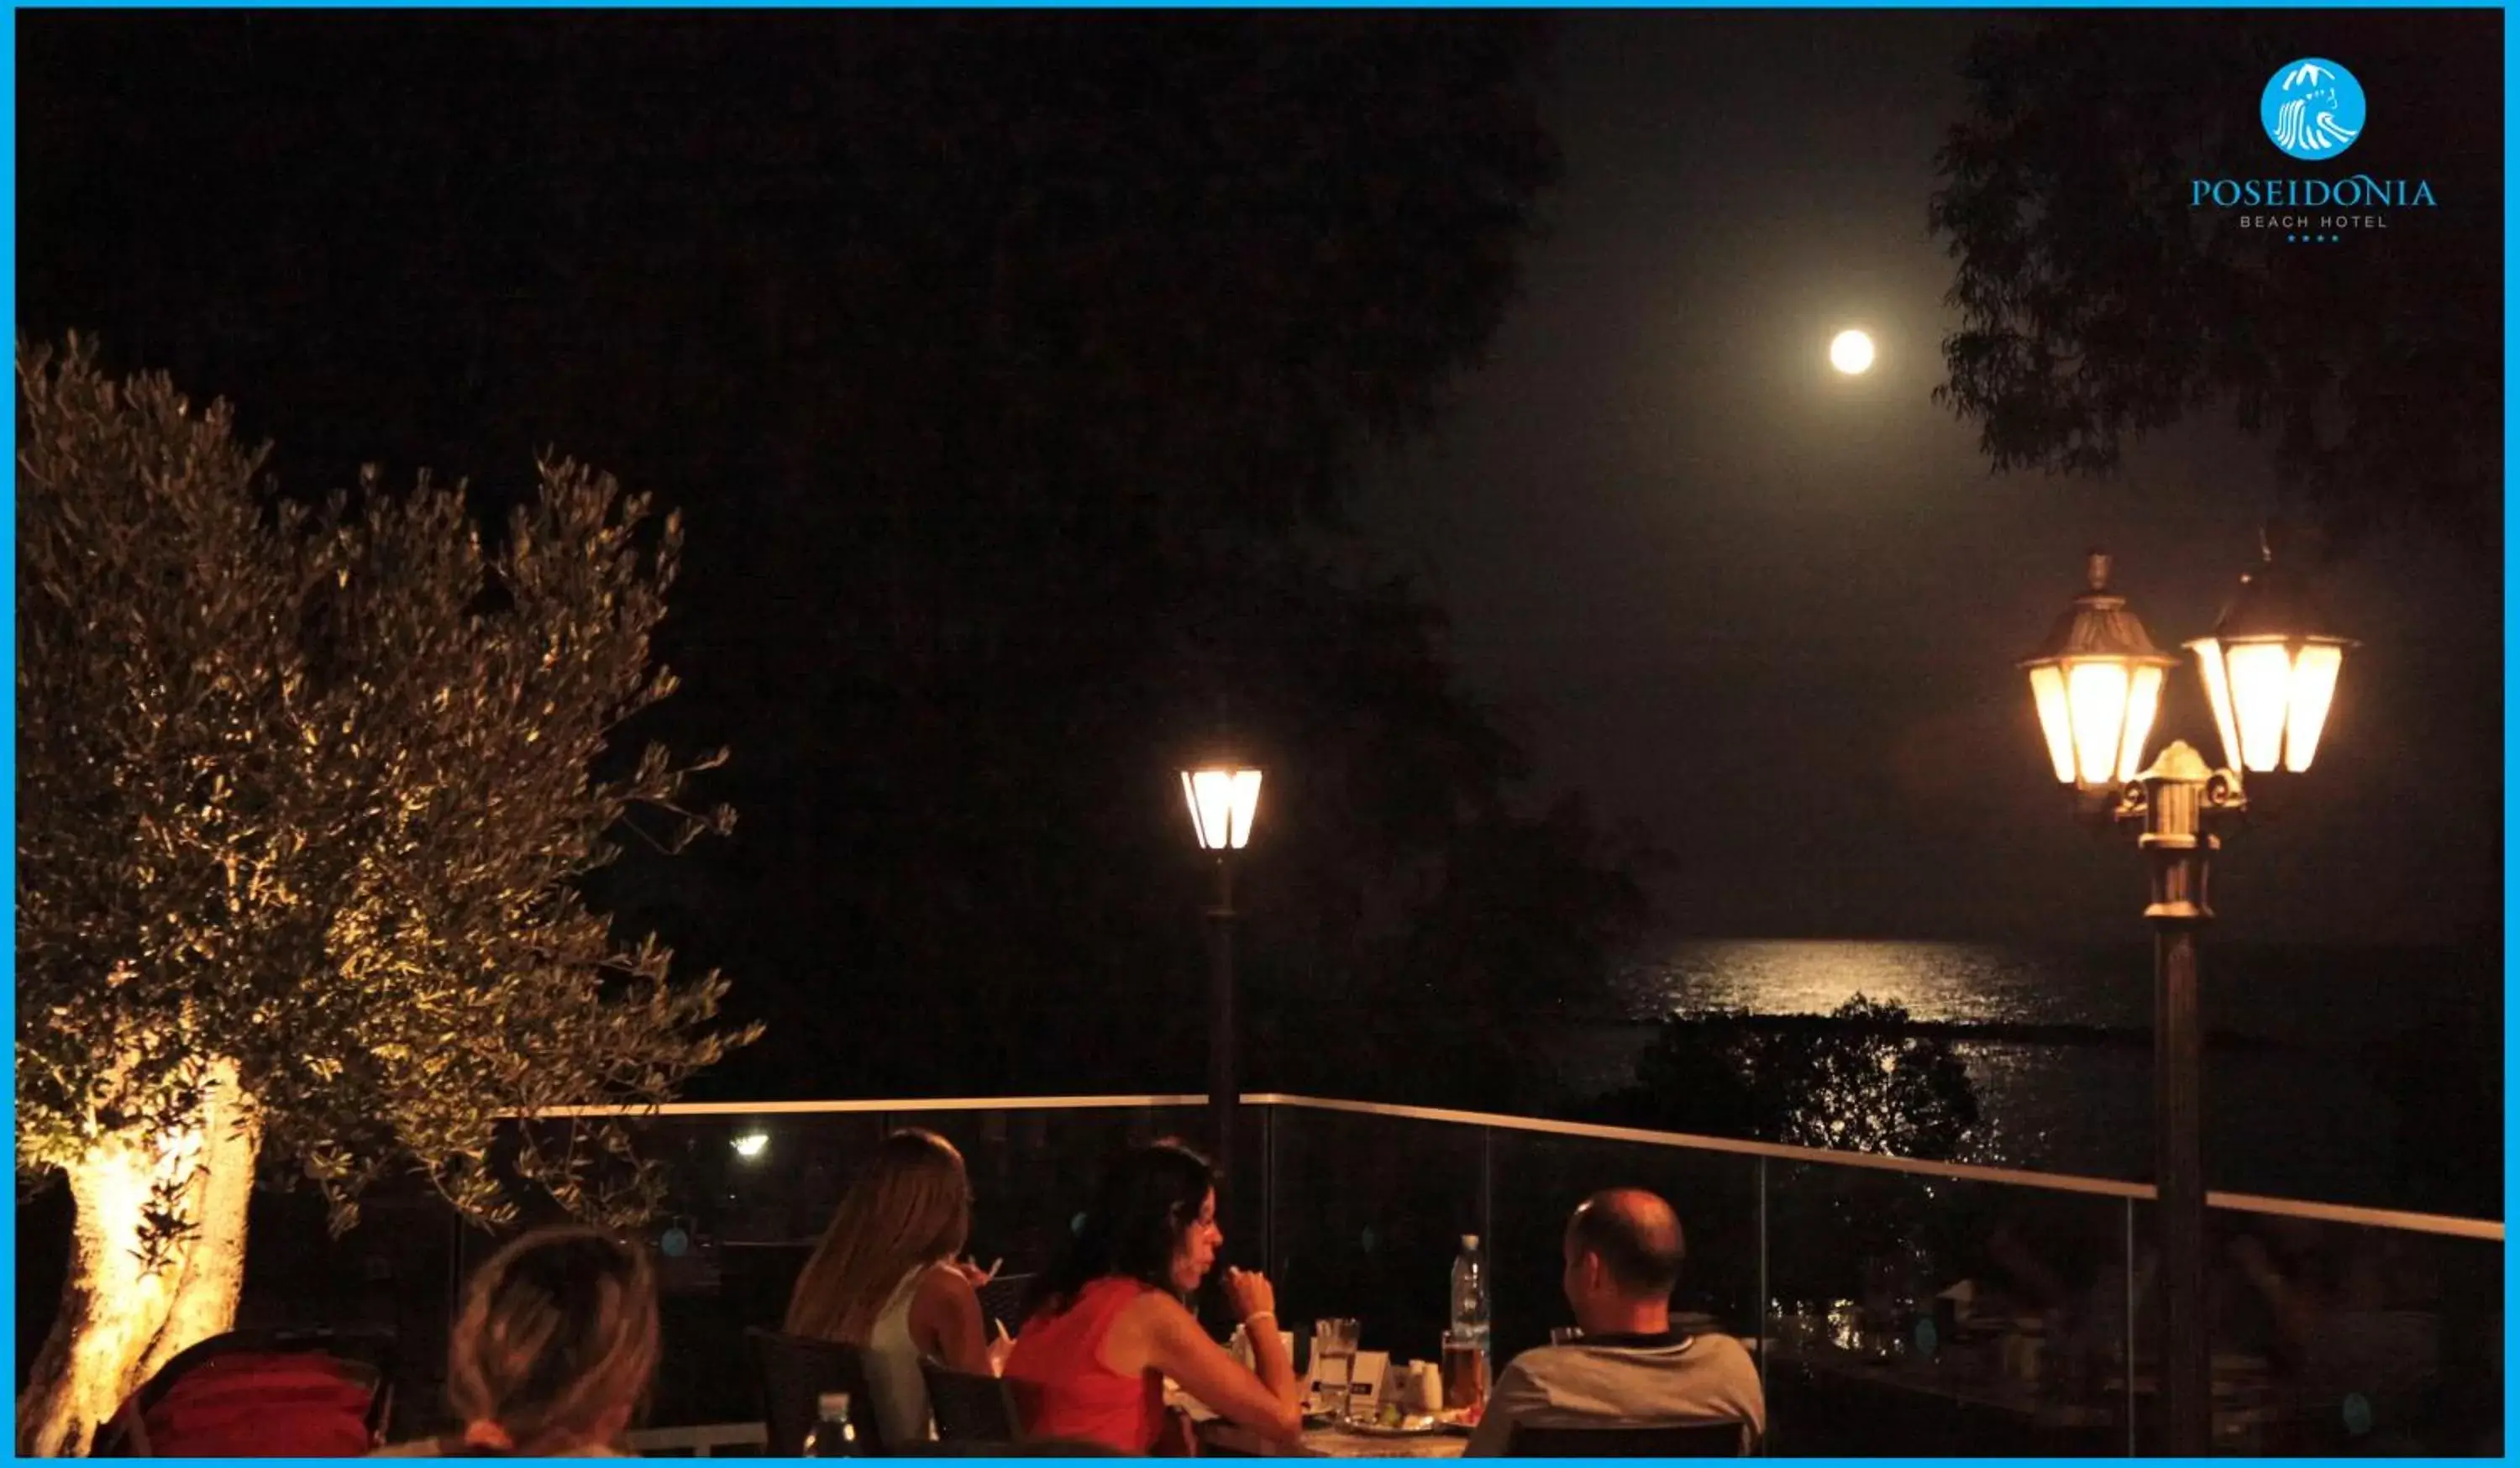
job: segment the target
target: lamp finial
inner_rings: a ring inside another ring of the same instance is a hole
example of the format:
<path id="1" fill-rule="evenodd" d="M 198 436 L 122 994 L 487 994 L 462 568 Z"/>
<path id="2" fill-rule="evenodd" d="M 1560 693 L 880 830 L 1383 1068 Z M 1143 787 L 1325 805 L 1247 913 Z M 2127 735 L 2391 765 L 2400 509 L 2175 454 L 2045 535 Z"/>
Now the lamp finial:
<path id="1" fill-rule="evenodd" d="M 2290 525 L 2279 516 L 2271 516 L 2261 523 L 2260 532 L 2262 561 L 2272 564 L 2280 553 L 2288 547 L 2292 538 Z"/>

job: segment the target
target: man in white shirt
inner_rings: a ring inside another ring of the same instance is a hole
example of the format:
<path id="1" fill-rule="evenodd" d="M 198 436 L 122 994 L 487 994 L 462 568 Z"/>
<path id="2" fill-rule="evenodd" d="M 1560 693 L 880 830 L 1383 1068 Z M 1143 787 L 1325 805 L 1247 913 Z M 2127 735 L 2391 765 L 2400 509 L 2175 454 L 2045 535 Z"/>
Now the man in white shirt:
<path id="1" fill-rule="evenodd" d="M 1658 1426 L 1727 1421 L 1744 1423 L 1743 1451 L 1749 1451 L 1765 1429 L 1764 1399 L 1755 1363 L 1738 1341 L 1717 1332 L 1691 1336 L 1672 1331 L 1668 1305 L 1685 1258 L 1681 1225 L 1668 1202 L 1643 1189 L 1622 1188 L 1598 1192 L 1576 1208 L 1564 1233 L 1562 1288 L 1584 1338 L 1575 1343 L 1535 1349 L 1516 1357 L 1495 1382 L 1481 1422 L 1464 1450 L 1467 1456 L 1503 1455 L 1516 1423 L 1545 1427 Z"/>

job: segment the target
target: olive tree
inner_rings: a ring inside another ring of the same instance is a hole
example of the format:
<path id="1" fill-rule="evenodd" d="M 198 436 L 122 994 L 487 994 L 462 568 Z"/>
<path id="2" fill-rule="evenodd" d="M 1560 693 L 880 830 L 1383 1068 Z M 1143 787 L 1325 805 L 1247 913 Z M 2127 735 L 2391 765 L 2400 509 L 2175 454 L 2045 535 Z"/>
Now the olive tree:
<path id="1" fill-rule="evenodd" d="M 375 472 L 318 506 L 279 499 L 258 478 L 263 452 L 239 445 L 225 404 L 196 407 L 161 377 L 111 379 L 75 337 L 65 352 L 20 345 L 18 368 L 18 1128 L 20 1170 L 66 1180 L 74 1208 L 72 1255 L 57 1317 L 18 1404 L 21 1451 L 77 1453 L 128 1392 L 176 1353 L 231 1323 L 243 1275 L 248 1197 L 258 1176 L 318 1185 L 345 1229 L 364 1186 L 392 1171 L 418 1173 L 471 1217 L 499 1222 L 521 1179 L 593 1219 L 635 1216 L 654 1188 L 616 1119 L 503 1128 L 572 1103 L 652 1104 L 749 1035 L 713 1027 L 723 981 L 673 982 L 656 941 L 619 942 L 581 887 L 626 837 L 675 850 L 733 817 L 687 807 L 686 778 L 722 760 L 611 750 L 618 726 L 674 689 L 650 652 L 680 545 L 679 520 L 573 462 L 541 463 L 538 491 L 487 547 L 457 485 L 387 492 Z"/>

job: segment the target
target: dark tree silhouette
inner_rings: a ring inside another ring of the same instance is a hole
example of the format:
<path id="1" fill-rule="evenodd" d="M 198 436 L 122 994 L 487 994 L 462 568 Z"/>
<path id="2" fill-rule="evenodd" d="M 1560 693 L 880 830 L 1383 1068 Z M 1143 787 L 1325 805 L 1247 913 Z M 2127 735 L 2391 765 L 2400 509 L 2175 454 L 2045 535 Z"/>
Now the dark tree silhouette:
<path id="1" fill-rule="evenodd" d="M 1964 1156 L 1981 1117 L 1967 1068 L 1948 1039 L 1906 1036 L 1910 1015 L 1897 1001 L 1874 1001 L 1859 994 L 1830 1013 L 1827 1025 L 1774 1028 L 1750 1025 L 1747 1011 L 1732 1009 L 1675 1014 L 1665 1021 L 1652 1045 L 1639 1057 L 1637 1086 L 1606 1102 L 1620 1122 L 1838 1150 L 1881 1152 L 1915 1158 L 1950 1159 Z"/>
<path id="2" fill-rule="evenodd" d="M 1949 132 L 1929 219 L 1958 264 L 1952 295 L 1964 323 L 1944 344 L 1948 378 L 1936 399 L 1975 424 L 1994 467 L 2109 472 L 2131 439 L 2207 409 L 2225 409 L 2267 445 L 2285 483 L 2342 543 L 2394 516 L 2428 514 L 2489 547 L 2499 528 L 2502 334 L 2497 313 L 2475 307 L 2497 297 L 2502 262 L 2500 19 L 2489 15 L 2327 15 L 2314 27 L 2272 13 L 2263 16 L 2073 15 L 1986 31 L 1968 56 L 1969 111 Z M 2191 206 L 2196 181 L 2356 176 L 2428 182 L 2437 206 L 2387 210 L 2388 225 L 2318 251 L 2288 245 L 2281 230 L 2239 227 L 2242 211 Z M 2349 66 L 2372 99 L 2365 132 L 2336 160 L 2299 164 L 2271 146 L 2259 123 L 2258 94 L 2274 69 L 2308 49 Z"/>
<path id="3" fill-rule="evenodd" d="M 1910 1036 L 1907 1008 L 1858 994 L 1822 1021 L 1763 1025 L 1739 1008 L 1672 1014 L 1638 1061 L 1636 1085 L 1601 1099 L 1587 1118 L 1624 1125 L 1933 1160 L 1966 1159 L 1981 1137 L 1979 1102 L 1965 1064 L 1949 1039 Z M 1771 1165 L 1770 1184 L 1780 1203 L 1769 1223 L 1779 1299 L 1838 1298 L 1901 1277 L 1912 1289 L 1982 1227 L 1975 1194 L 1935 1181 L 1848 1168 Z"/>

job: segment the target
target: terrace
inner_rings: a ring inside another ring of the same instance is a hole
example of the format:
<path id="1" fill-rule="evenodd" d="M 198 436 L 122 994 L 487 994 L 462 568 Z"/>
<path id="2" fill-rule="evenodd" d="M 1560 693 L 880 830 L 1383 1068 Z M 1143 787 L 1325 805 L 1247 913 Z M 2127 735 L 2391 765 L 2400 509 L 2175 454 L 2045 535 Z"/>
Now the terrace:
<path id="1" fill-rule="evenodd" d="M 1543 1342 L 1567 1316 L 1557 1294 L 1559 1233 L 1571 1203 L 1606 1184 L 1642 1184 L 1675 1201 L 1688 1232 L 1689 1263 L 1674 1306 L 1754 1345 L 1768 1388 L 1772 1453 L 1788 1455 L 2110 1454 L 2157 1452 L 2151 1186 L 2140 1183 L 1511 1117 L 1276 1094 L 1249 1094 L 1234 1165 L 1227 1258 L 1267 1268 L 1297 1336 L 1317 1314 L 1360 1317 L 1366 1349 L 1428 1359 L 1445 1323 L 1445 1274 L 1462 1233 L 1481 1234 L 1491 1263 L 1497 1360 Z M 668 1350 L 643 1445 L 652 1451 L 745 1452 L 760 1414 L 742 1331 L 779 1322 L 790 1283 L 861 1160 L 891 1128 L 933 1128 L 965 1150 L 977 1199 L 972 1255 L 1014 1277 L 1042 1268 L 1103 1160 L 1126 1142 L 1198 1133 L 1207 1113 L 1199 1094 L 674 1105 L 641 1124 L 643 1151 L 669 1165 L 672 1212 L 651 1227 L 662 1257 Z M 2215 1192 L 2210 1197 L 2217 1450 L 2228 1454 L 2499 1450 L 2502 1223 Z M 455 1284 L 490 1242 L 444 1220 L 432 1234 L 443 1263 L 405 1269 L 395 1299 L 415 1368 L 430 1362 Z M 1935 1295 L 1963 1279 L 1990 1291 L 2028 1257 L 2072 1285 L 2076 1303 L 2065 1313 L 1936 1308 Z M 2308 1339 L 2287 1338 L 2252 1273 L 2317 1271 L 2322 1302 Z M 393 1230 L 410 1243 L 432 1233 L 411 1217 Z M 434 1383 L 416 1375 L 408 1401 L 434 1401 Z"/>

